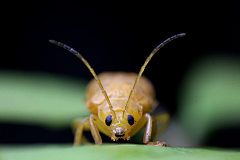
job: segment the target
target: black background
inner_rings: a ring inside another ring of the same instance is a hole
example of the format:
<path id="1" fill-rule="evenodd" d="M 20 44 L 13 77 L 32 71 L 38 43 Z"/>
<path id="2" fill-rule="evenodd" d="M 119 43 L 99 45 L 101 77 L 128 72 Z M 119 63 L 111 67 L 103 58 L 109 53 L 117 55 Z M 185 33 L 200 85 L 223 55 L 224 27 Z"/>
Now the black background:
<path id="1" fill-rule="evenodd" d="M 179 33 L 186 33 L 186 36 L 173 41 L 165 46 L 155 55 L 146 68 L 143 74 L 152 81 L 156 89 L 157 97 L 173 116 L 177 112 L 176 97 L 176 92 L 184 74 L 192 63 L 199 58 L 212 52 L 216 52 L 219 54 L 227 53 L 229 55 L 239 56 L 240 50 L 240 38 L 239 3 L 236 1 L 221 2 L 217 1 L 186 1 L 188 2 L 179 1 L 139 2 L 127 2 L 77 1 L 49 1 L 15 2 L 13 1 L 4 6 L 4 12 L 2 15 L 2 28 L 1 32 L 2 44 L 0 69 L 12 69 L 32 71 L 38 71 L 61 74 L 69 76 L 86 78 L 90 80 L 92 76 L 88 70 L 80 60 L 67 51 L 48 42 L 49 39 L 53 39 L 69 45 L 81 53 L 94 69 L 97 74 L 106 71 L 123 71 L 138 72 L 149 54 L 156 46 L 169 37 Z"/>

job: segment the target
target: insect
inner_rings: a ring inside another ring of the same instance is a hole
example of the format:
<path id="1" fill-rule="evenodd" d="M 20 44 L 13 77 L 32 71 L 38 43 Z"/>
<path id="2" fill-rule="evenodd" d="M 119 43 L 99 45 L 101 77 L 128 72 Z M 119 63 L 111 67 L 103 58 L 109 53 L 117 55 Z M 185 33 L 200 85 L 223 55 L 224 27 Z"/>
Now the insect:
<path id="1" fill-rule="evenodd" d="M 80 58 L 90 71 L 94 77 L 96 81 L 92 80 L 87 87 L 85 105 L 92 115 L 82 120 L 75 120 L 76 128 L 74 142 L 74 146 L 81 145 L 84 139 L 83 131 L 90 130 L 96 144 L 102 144 L 102 140 L 99 131 L 110 137 L 112 141 L 116 141 L 120 139 L 128 140 L 142 129 L 145 127 L 145 130 L 143 138 L 143 143 L 150 145 L 166 146 L 166 143 L 161 141 L 152 142 L 152 137 L 160 133 L 166 126 L 170 118 L 169 114 L 166 113 L 157 115 L 153 117 L 149 113 L 156 108 L 157 104 L 154 88 L 150 81 L 145 77 L 142 74 L 146 66 L 156 52 L 166 44 L 172 40 L 187 35 L 184 33 L 180 33 L 167 39 L 154 49 L 146 60 L 139 73 L 111 72 L 103 73 L 97 76 L 95 72 L 81 54 L 72 48 L 60 42 L 53 40 L 49 40 L 50 42 L 66 49 Z M 158 129 L 157 124 L 162 124 Z"/>

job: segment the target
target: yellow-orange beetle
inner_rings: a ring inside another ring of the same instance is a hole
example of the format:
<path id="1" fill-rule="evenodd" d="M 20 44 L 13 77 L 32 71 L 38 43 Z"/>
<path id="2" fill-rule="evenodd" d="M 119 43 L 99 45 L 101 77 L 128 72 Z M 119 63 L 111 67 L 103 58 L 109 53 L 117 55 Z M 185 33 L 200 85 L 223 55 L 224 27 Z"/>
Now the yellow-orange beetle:
<path id="1" fill-rule="evenodd" d="M 140 130 L 146 126 L 143 139 L 143 143 L 150 145 L 166 146 L 166 143 L 161 141 L 151 142 L 151 137 L 155 135 L 157 132 L 161 132 L 166 126 L 169 120 L 169 115 L 166 113 L 152 117 L 149 113 L 156 107 L 157 103 L 153 86 L 149 80 L 145 77 L 141 76 L 146 66 L 152 57 L 159 49 L 172 40 L 185 35 L 185 33 L 180 33 L 182 34 L 175 35 L 167 39 L 155 48 L 146 60 L 139 73 L 139 74 L 134 73 L 116 72 L 106 72 L 97 76 L 92 68 L 79 52 L 68 46 L 54 40 L 49 40 L 50 42 L 66 49 L 74 54 L 84 62 L 94 77 L 96 81 L 92 80 L 87 87 L 86 99 L 85 103 L 88 109 L 91 113 L 91 116 L 77 122 L 77 128 L 75 134 L 74 145 L 79 145 L 82 143 L 83 133 L 84 130 L 90 130 L 94 139 L 96 144 L 102 144 L 102 140 L 99 131 L 110 137 L 114 141 L 118 140 L 119 138 L 128 140 Z M 161 127 L 157 128 L 157 123 L 161 123 Z"/>

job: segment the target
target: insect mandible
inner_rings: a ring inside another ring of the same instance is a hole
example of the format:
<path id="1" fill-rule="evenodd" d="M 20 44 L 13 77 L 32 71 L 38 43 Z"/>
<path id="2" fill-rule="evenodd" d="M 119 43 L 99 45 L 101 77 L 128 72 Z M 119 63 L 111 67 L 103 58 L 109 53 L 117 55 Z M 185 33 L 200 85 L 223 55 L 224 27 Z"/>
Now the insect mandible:
<path id="1" fill-rule="evenodd" d="M 143 138 L 143 143 L 150 145 L 166 146 L 166 143 L 161 141 L 151 142 L 152 138 L 161 132 L 166 126 L 170 118 L 169 114 L 166 113 L 157 115 L 153 117 L 149 113 L 155 109 L 157 105 L 157 101 L 155 98 L 155 94 L 153 86 L 149 80 L 145 77 L 142 74 L 146 66 L 156 52 L 166 44 L 172 40 L 187 35 L 184 33 L 180 33 L 167 39 L 154 49 L 146 60 L 139 73 L 111 72 L 106 72 L 97 76 L 95 72 L 81 54 L 72 48 L 60 42 L 53 40 L 48 41 L 66 49 L 81 59 L 88 68 L 94 77 L 96 81 L 92 80 L 88 85 L 87 90 L 85 104 L 91 114 L 90 116 L 82 120 L 78 120 L 74 121 L 76 128 L 74 143 L 75 146 L 82 144 L 84 138 L 83 131 L 90 130 L 96 144 L 102 144 L 102 139 L 99 133 L 99 131 L 112 138 L 110 140 L 116 141 L 121 138 L 121 139 L 128 140 L 145 126 L 145 130 Z M 158 129 L 157 126 L 158 123 L 162 124 Z"/>

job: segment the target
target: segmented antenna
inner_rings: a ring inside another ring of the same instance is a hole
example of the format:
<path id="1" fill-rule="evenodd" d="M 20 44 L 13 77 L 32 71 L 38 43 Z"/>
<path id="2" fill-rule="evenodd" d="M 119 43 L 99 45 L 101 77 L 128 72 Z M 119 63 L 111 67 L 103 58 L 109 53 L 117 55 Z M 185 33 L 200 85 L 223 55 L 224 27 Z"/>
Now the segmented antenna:
<path id="1" fill-rule="evenodd" d="M 158 50 L 171 41 L 175 39 L 186 35 L 185 33 L 181 33 L 176 35 L 175 35 L 167 39 L 159 45 L 154 49 L 146 60 L 143 66 L 142 66 L 140 71 L 135 81 L 133 88 L 130 93 L 127 103 L 125 107 L 125 111 L 127 111 L 128 107 L 129 104 L 135 90 L 136 86 L 138 83 L 143 72 L 146 67 L 146 66 L 151 59 L 152 57 Z"/>
<path id="2" fill-rule="evenodd" d="M 111 116 L 115 117 L 115 113 L 112 106 L 108 96 L 107 95 L 107 94 L 102 85 L 101 82 L 97 76 L 95 72 L 91 67 L 87 61 L 85 60 L 81 54 L 72 48 L 67 45 L 57 41 L 53 40 L 50 40 L 48 41 L 54 44 L 64 48 L 65 49 L 69 51 L 75 55 L 80 59 L 82 60 L 84 64 L 88 67 L 89 71 L 91 72 L 98 84 L 102 92 L 105 97 L 105 99 L 106 99 L 112 114 L 114 114 Z"/>

